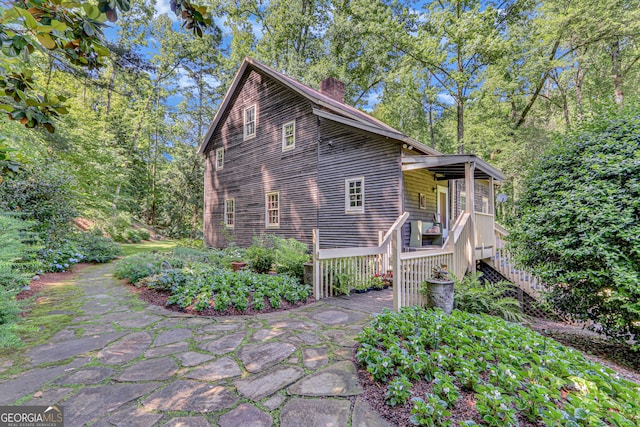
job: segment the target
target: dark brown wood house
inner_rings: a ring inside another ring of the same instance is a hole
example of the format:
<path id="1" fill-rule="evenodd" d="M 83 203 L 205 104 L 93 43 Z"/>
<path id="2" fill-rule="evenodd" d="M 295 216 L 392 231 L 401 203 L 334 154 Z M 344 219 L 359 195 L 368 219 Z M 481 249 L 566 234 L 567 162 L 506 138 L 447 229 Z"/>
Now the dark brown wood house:
<path id="1" fill-rule="evenodd" d="M 406 250 L 443 245 L 458 215 L 464 211 L 472 213 L 476 247 L 480 247 L 484 229 L 493 240 L 494 184 L 504 178 L 500 172 L 474 155 L 444 155 L 422 144 L 363 112 L 344 103 L 344 85 L 331 77 L 323 81 L 319 90 L 312 89 L 248 57 L 240 67 L 199 149 L 205 157 L 204 232 L 206 245 L 222 248 L 232 241 L 241 246 L 250 246 L 254 237 L 267 233 L 312 243 L 312 229 L 319 229 L 322 248 L 336 248 L 374 246 L 378 244 L 380 231 L 387 230 L 404 211 L 411 216 L 402 228 L 402 245 Z"/>

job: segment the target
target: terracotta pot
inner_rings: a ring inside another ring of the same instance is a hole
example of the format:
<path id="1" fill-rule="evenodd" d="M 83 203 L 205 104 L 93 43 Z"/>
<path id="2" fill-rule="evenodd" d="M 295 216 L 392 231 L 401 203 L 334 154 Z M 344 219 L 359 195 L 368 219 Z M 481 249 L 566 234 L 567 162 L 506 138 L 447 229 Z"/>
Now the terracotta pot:
<path id="1" fill-rule="evenodd" d="M 241 270 L 247 266 L 246 262 L 232 262 L 231 264 L 234 272 Z"/>

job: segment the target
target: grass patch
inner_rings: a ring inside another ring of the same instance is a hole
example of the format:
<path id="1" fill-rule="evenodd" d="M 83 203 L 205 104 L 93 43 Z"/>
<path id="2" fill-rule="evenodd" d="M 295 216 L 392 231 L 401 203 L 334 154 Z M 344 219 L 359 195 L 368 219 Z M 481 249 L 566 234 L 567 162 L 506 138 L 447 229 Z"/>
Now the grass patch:
<path id="1" fill-rule="evenodd" d="M 640 386 L 621 379 L 610 369 L 588 360 L 580 353 L 519 325 L 490 316 L 466 313 L 455 310 L 451 316 L 444 315 L 442 311 L 412 307 L 403 309 L 398 313 L 386 310 L 372 321 L 356 339 L 361 343 L 355 357 L 370 376 L 369 380 L 383 395 L 376 398 L 387 402 L 382 411 L 391 417 L 401 413 L 402 423 L 433 426 L 472 425 L 505 426 L 522 425 L 560 425 L 591 426 L 602 425 L 633 426 L 640 425 Z"/>
<path id="2" fill-rule="evenodd" d="M 137 243 L 132 243 L 122 244 L 122 251 L 125 256 L 145 252 L 160 251 L 158 252 L 169 251 L 173 249 L 178 246 L 178 241 L 174 240 L 157 240 L 155 241 L 148 241 Z"/>

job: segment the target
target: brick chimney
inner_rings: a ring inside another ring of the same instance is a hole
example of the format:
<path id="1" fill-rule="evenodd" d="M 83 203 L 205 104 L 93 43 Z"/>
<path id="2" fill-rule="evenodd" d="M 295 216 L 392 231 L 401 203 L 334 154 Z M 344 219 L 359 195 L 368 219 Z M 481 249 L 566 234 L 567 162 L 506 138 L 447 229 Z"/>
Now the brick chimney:
<path id="1" fill-rule="evenodd" d="M 332 77 L 329 77 L 321 81 L 320 88 L 320 92 L 325 95 L 341 103 L 344 103 L 345 84 L 342 82 Z"/>

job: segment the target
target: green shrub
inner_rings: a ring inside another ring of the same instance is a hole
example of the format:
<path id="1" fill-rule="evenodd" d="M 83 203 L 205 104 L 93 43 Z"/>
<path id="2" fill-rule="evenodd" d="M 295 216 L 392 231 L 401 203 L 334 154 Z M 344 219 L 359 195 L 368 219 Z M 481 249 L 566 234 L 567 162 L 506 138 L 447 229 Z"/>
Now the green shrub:
<path id="1" fill-rule="evenodd" d="M 274 242 L 275 246 L 275 260 L 277 272 L 280 274 L 286 274 L 296 278 L 302 281 L 304 273 L 304 263 L 310 261 L 310 255 L 307 253 L 308 249 L 307 245 L 295 239 L 286 239 L 276 238 Z"/>
<path id="2" fill-rule="evenodd" d="M 204 241 L 201 239 L 192 239 L 182 238 L 184 239 L 180 239 L 177 243 L 178 247 L 185 247 L 203 250 L 204 248 L 205 250 Z"/>
<path id="3" fill-rule="evenodd" d="M 148 230 L 143 228 L 140 228 L 135 231 L 137 231 L 137 235 L 143 240 L 149 240 L 151 236 L 151 234 Z"/>
<path id="4" fill-rule="evenodd" d="M 581 353 L 540 335 L 520 325 L 484 314 L 478 315 L 455 310 L 449 317 L 440 310 L 426 310 L 416 307 L 409 307 L 397 312 L 386 311 L 375 317 L 356 339 L 360 344 L 355 358 L 382 388 L 386 382 L 394 400 L 387 404 L 401 403 L 407 386 L 405 382 L 429 381 L 433 376 L 416 376 L 416 365 L 423 364 L 434 369 L 433 395 L 427 395 L 427 401 L 413 399 L 415 420 L 434 426 L 425 420 L 431 416 L 444 417 L 461 401 L 455 388 L 459 385 L 473 394 L 477 409 L 485 425 L 498 426 L 515 425 L 520 415 L 534 424 L 549 425 L 640 425 L 640 388 L 635 384 L 622 379 L 613 370 L 586 359 Z"/>
<path id="5" fill-rule="evenodd" d="M 26 167 L 21 171 L 11 177 L 0 182 L 0 209 L 15 212 L 20 212 L 25 219 L 34 221 L 35 231 L 39 232 L 43 239 L 54 242 L 64 238 L 71 228 L 70 222 L 76 216 L 77 196 L 74 192 L 72 178 L 52 163 L 43 167 Z"/>
<path id="6" fill-rule="evenodd" d="M 10 289 L 0 286 L 0 347 L 15 347 L 21 344 L 18 334 L 23 328 L 19 323 L 20 318 L 20 314 L 24 309 L 24 303 L 17 300 L 15 296 L 19 291 L 15 289 Z"/>
<path id="7" fill-rule="evenodd" d="M 102 231 L 98 229 L 95 229 L 86 233 L 77 233 L 73 235 L 71 239 L 76 245 L 79 254 L 84 255 L 84 261 L 89 262 L 104 263 L 116 258 L 123 253 L 120 246 L 111 239 L 103 236 Z"/>
<path id="8" fill-rule="evenodd" d="M 117 263 L 114 273 L 114 276 L 119 279 L 127 279 L 129 282 L 134 284 L 144 278 L 160 272 L 162 268 L 163 261 L 165 261 L 161 255 L 153 253 L 141 253 L 124 258 Z"/>
<path id="9" fill-rule="evenodd" d="M 141 238 L 136 231 L 137 230 L 130 229 L 125 232 L 125 236 L 126 240 L 132 243 L 138 243 L 142 240 Z"/>
<path id="10" fill-rule="evenodd" d="M 17 216 L 7 212 L 0 212 L 0 286 L 9 289 L 18 290 L 27 285 L 30 278 L 37 269 L 38 265 L 35 261 L 36 248 L 35 243 L 35 236 L 30 231 L 33 226 L 33 222 L 26 221 Z"/>
<path id="11" fill-rule="evenodd" d="M 511 297 L 505 297 L 505 293 L 511 290 L 513 285 L 508 282 L 502 282 L 492 283 L 488 281 L 481 280 L 482 273 L 471 273 L 456 281 L 454 287 L 454 308 L 459 310 L 477 314 L 484 313 L 497 316 L 509 321 L 518 322 L 524 320 L 524 315 L 521 310 L 518 300 Z"/>
<path id="12" fill-rule="evenodd" d="M 247 263 L 249 268 L 257 273 L 268 273 L 272 268 L 275 258 L 273 249 L 265 247 L 259 244 L 254 243 L 246 252 Z"/>
<path id="13" fill-rule="evenodd" d="M 624 341 L 635 335 L 635 347 L 640 349 L 640 236 L 640 161 L 640 118 L 636 110 L 629 114 L 617 112 L 615 117 L 602 116 L 561 137 L 535 166 L 525 180 L 525 189 L 520 195 L 517 212 L 518 216 L 510 230 L 511 250 L 520 264 L 534 273 L 549 285 L 547 298 L 555 311 L 579 321 L 590 320 L 608 336 Z"/>

